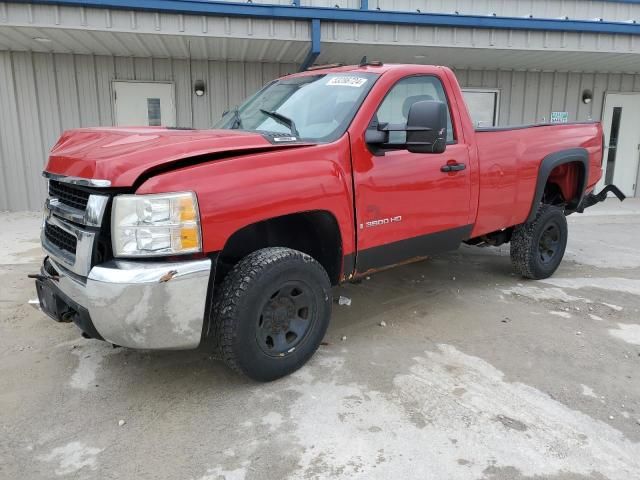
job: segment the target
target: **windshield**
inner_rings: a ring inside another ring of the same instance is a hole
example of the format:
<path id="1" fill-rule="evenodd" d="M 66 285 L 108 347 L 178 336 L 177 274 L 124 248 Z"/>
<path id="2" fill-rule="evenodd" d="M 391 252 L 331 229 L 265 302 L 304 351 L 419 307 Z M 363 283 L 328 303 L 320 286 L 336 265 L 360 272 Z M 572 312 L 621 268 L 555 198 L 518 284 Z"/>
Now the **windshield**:
<path id="1" fill-rule="evenodd" d="M 271 83 L 244 102 L 241 106 L 226 113 L 213 128 L 251 130 L 277 133 L 303 140 L 318 142 L 328 142 L 336 140 L 345 132 L 357 110 L 379 75 L 370 73 L 350 72 L 312 75 L 282 79 Z"/>

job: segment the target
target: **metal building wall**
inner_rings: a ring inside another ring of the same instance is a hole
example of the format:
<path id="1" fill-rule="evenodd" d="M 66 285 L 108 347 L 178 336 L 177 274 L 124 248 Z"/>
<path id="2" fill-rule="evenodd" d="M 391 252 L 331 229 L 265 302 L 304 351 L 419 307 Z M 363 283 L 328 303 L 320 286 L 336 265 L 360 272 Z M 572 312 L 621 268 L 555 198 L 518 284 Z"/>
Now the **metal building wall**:
<path id="1" fill-rule="evenodd" d="M 500 90 L 499 125 L 513 125 L 534 123 L 549 121 L 551 111 L 568 111 L 570 121 L 601 120 L 605 92 L 640 92 L 640 75 L 608 73 L 541 72 L 537 71 L 481 70 L 454 69 L 462 86 L 472 88 L 494 88 Z M 582 92 L 586 89 L 593 91 L 593 101 L 589 104 L 582 103 Z"/>
<path id="2" fill-rule="evenodd" d="M 46 194 L 41 174 L 48 152 L 64 129 L 113 124 L 110 82 L 114 80 L 175 81 L 177 122 L 179 126 L 202 128 L 210 127 L 230 105 L 236 104 L 272 78 L 298 70 L 295 64 L 229 62 L 175 59 L 140 58 L 0 51 L 0 210 L 40 210 Z M 193 80 L 205 80 L 208 92 L 202 97 L 193 96 Z"/>
<path id="3" fill-rule="evenodd" d="M 640 22 L 640 4 L 627 1 L 577 0 L 369 0 L 368 4 L 370 9 L 413 11 L 419 9 L 423 12 L 442 13 L 454 13 L 474 15 L 490 15 L 495 14 L 499 16 L 523 17 L 530 15 L 536 18 L 556 18 L 567 17 L 571 19 L 591 20 L 598 18 L 607 21 L 626 21 L 635 19 Z M 326 0 L 308 0 L 313 2 Z"/>
<path id="4" fill-rule="evenodd" d="M 230 105 L 236 104 L 269 80 L 282 74 L 296 71 L 297 65 L 287 64 L 212 61 L 57 54 L 0 51 L 0 210 L 40 210 L 45 194 L 45 186 L 40 174 L 48 152 L 62 130 L 82 126 L 113 125 L 110 82 L 116 79 L 174 81 L 176 86 L 177 125 L 205 128 L 213 124 Z M 640 92 L 640 75 L 457 69 L 457 74 L 463 87 L 500 89 L 499 125 L 533 123 L 549 119 L 550 111 L 568 111 L 570 120 L 600 119 L 605 92 Z M 200 98 L 192 94 L 193 80 L 205 79 L 208 93 Z M 589 106 L 581 103 L 581 94 L 584 89 L 593 90 L 594 100 Z"/>
<path id="5" fill-rule="evenodd" d="M 567 17 L 571 19 L 590 20 L 598 18 L 607 21 L 618 21 L 623 22 L 634 19 L 640 22 L 640 4 L 626 0 L 619 1 L 611 0 L 368 0 L 366 4 L 370 10 L 403 11 L 433 13 L 480 15 L 492 15 L 518 17 L 530 16 L 537 18 L 558 18 Z M 300 6 L 318 7 L 360 9 L 362 4 L 362 0 L 300 0 Z M 252 0 L 252 3 L 264 4 L 291 5 L 293 0 Z M 217 0 L 233 3 L 246 3 L 238 0 Z"/>
<path id="6" fill-rule="evenodd" d="M 133 57 L 183 58 L 251 62 L 302 63 L 309 52 L 312 30 L 310 21 L 279 18 L 236 17 L 66 6 L 5 2 L 0 1 L 0 50 L 69 53 L 84 55 L 107 55 Z M 320 23 L 321 50 L 318 62 L 358 62 L 364 54 L 376 59 L 412 63 L 426 55 L 426 62 L 471 68 L 560 70 L 565 71 L 640 72 L 640 35 L 620 32 L 606 28 L 609 23 L 603 22 L 603 31 L 571 31 L 571 22 L 552 22 L 555 27 L 569 28 L 569 31 L 540 30 L 539 19 L 529 23 L 535 30 L 508 27 L 513 20 L 502 18 L 500 28 L 483 28 L 431 25 L 387 24 L 388 14 L 367 12 L 369 21 L 362 23 L 345 20 L 361 14 L 344 10 L 344 22 L 325 18 Z M 231 7 L 215 2 L 206 5 L 229 8 L 234 11 L 259 8 L 261 15 L 273 10 L 280 14 L 307 15 L 306 9 L 293 7 L 266 9 L 260 6 L 236 3 Z M 490 0 L 470 4 L 467 0 L 459 0 L 450 4 L 473 6 L 489 5 Z M 339 8 L 313 10 L 326 16 L 338 15 Z M 429 17 L 411 11 L 402 15 L 416 21 Z M 446 4 L 433 0 L 421 0 L 437 9 Z M 635 34 L 640 26 L 622 24 L 615 27 L 632 28 Z M 476 24 L 484 24 L 490 14 L 483 14 Z M 597 29 L 599 22 L 591 21 L 588 28 Z M 589 2 L 589 5 L 612 4 L 615 2 Z M 520 27 L 529 22 L 523 14 Z M 373 17 L 380 19 L 383 23 L 370 23 Z M 500 0 L 510 5 L 514 0 Z M 374 0 L 368 0 L 370 9 Z"/>

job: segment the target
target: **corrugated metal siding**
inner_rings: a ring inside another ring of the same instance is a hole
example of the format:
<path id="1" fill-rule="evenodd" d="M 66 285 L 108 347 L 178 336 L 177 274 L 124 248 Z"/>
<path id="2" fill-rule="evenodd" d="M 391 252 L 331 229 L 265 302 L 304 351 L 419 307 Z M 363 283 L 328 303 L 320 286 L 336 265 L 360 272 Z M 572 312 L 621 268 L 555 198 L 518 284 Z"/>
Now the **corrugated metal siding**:
<path id="1" fill-rule="evenodd" d="M 112 55 L 117 57 L 172 58 L 252 62 L 301 63 L 308 53 L 311 37 L 310 22 L 306 21 L 174 14 L 162 14 L 150 11 L 134 11 L 42 5 L 23 3 L 0 4 L 5 6 L 6 15 L 0 14 L 0 50 L 66 53 L 82 55 Z M 414 62 L 419 49 L 429 49 L 427 62 L 457 65 L 469 68 L 562 70 L 573 71 L 640 72 L 640 35 L 602 33 L 537 31 L 357 23 L 322 20 L 321 25 L 322 51 L 320 59 L 324 62 L 356 62 L 364 55 L 385 60 L 390 59 L 401 62 Z M 495 3 L 458 1 L 447 3 L 422 0 L 437 10 L 446 5 L 470 5 L 482 11 Z M 505 4 L 511 5 L 511 0 L 504 0 Z"/>
<path id="2" fill-rule="evenodd" d="M 530 15 L 537 18 L 554 18 L 567 17 L 571 19 L 590 20 L 596 18 L 611 21 L 625 21 L 633 19 L 640 21 L 640 4 L 627 2 L 586 0 L 369 0 L 368 4 L 370 9 L 375 9 L 395 11 L 417 11 L 435 13 L 454 13 L 474 15 L 491 15 L 521 17 Z M 300 0 L 300 5 L 308 7 L 334 7 L 354 9 L 360 9 L 361 0 Z M 293 0 L 251 0 L 257 4 L 293 5 Z M 247 3 L 236 0 L 216 0 L 225 2 L 242 4 Z"/>
<path id="3" fill-rule="evenodd" d="M 216 61 L 52 54 L 0 51 L 0 141 L 0 210 L 40 210 L 46 191 L 40 174 L 49 150 L 64 129 L 82 126 L 113 125 L 110 82 L 116 79 L 174 81 L 176 86 L 177 119 L 179 126 L 210 127 L 229 106 L 236 104 L 272 78 L 295 71 L 297 66 L 290 64 L 226 62 Z M 456 69 L 462 87 L 496 88 L 500 90 L 499 125 L 531 123 L 548 120 L 551 111 L 568 111 L 570 120 L 600 119 L 605 91 L 620 92 L 640 91 L 640 75 L 500 70 Z M 200 98 L 192 94 L 192 83 L 199 78 L 207 82 L 207 94 Z M 580 101 L 583 89 L 593 90 L 594 100 L 587 106 Z"/>
<path id="4" fill-rule="evenodd" d="M 176 86 L 176 109 L 178 126 L 210 127 L 229 106 L 239 103 L 248 95 L 273 78 L 296 71 L 298 66 L 290 64 L 251 63 L 173 59 L 140 58 L 0 51 L 0 169 L 0 210 L 39 210 L 46 195 L 45 185 L 41 174 L 48 152 L 64 129 L 113 124 L 110 81 L 114 80 L 173 81 Z M 208 92 L 200 98 L 192 94 L 192 83 L 200 79 L 205 80 Z"/>
<path id="5" fill-rule="evenodd" d="M 0 50 L 67 53 L 90 55 L 111 55 L 123 57 L 196 58 L 214 60 L 257 62 L 300 63 L 306 54 L 311 37 L 309 21 L 300 20 L 259 19 L 200 15 L 166 14 L 148 11 L 118 10 L 0 2 Z M 33 39 L 43 37 L 51 41 L 43 43 Z"/>
<path id="6" fill-rule="evenodd" d="M 579 73 L 567 72 L 543 72 L 502 70 L 498 71 L 486 70 L 454 69 L 462 87 L 493 88 L 500 90 L 500 102 L 499 125 L 515 125 L 549 121 L 551 111 L 566 111 L 569 115 L 569 121 L 601 120 L 605 92 L 640 92 L 640 75 Z M 593 101 L 589 104 L 582 103 L 582 92 L 586 89 L 593 91 Z"/>
<path id="7" fill-rule="evenodd" d="M 630 35 L 592 34 L 569 32 L 555 32 L 444 27 L 364 24 L 341 22 L 322 22 L 321 27 L 323 44 L 332 42 L 345 43 L 355 42 L 362 44 L 416 46 L 482 48 L 496 50 L 518 51 L 517 56 L 523 51 L 528 55 L 544 56 L 550 51 L 579 53 L 596 52 L 618 53 L 622 54 L 631 53 L 637 54 L 639 50 L 638 37 Z M 476 55 L 472 50 L 466 50 L 467 54 Z"/>
<path id="8" fill-rule="evenodd" d="M 568 17 L 572 19 L 589 20 L 600 18 L 606 21 L 626 21 L 634 19 L 640 21 L 640 4 L 624 2 L 580 0 L 438 0 L 369 0 L 369 9 L 416 11 L 438 13 L 454 13 L 476 15 L 490 15 L 522 17 L 531 15 L 536 18 L 555 18 Z M 314 2 L 322 2 L 325 0 L 310 0 Z"/>

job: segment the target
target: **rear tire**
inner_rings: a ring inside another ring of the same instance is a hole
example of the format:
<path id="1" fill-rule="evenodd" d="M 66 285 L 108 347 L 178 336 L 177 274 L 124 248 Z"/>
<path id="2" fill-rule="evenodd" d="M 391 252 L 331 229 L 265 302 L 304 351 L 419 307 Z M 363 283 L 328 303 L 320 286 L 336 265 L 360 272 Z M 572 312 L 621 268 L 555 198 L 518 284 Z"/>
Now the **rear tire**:
<path id="1" fill-rule="evenodd" d="M 515 270 L 524 277 L 532 279 L 541 279 L 550 277 L 556 270 L 560 264 L 565 252 L 568 235 L 567 221 L 562 209 L 551 205 L 542 205 L 533 221 L 515 227 L 511 240 L 510 253 L 512 264 Z"/>
<path id="2" fill-rule="evenodd" d="M 318 348 L 325 334 L 330 320 L 332 301 L 330 280 L 324 268 L 310 256 L 298 251 L 281 247 L 262 249 L 251 253 L 235 265 L 215 292 L 212 322 L 220 355 L 227 366 L 257 381 L 271 381 L 292 373 L 306 363 Z"/>

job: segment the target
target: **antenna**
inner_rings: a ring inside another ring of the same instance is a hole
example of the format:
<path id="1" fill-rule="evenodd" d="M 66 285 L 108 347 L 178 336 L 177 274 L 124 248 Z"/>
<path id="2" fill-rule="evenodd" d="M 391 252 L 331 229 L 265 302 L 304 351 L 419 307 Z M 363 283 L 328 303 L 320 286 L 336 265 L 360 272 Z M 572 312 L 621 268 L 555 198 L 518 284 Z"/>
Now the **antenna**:
<path id="1" fill-rule="evenodd" d="M 362 67 L 368 65 L 367 57 L 365 54 L 360 61 L 359 66 Z"/>

